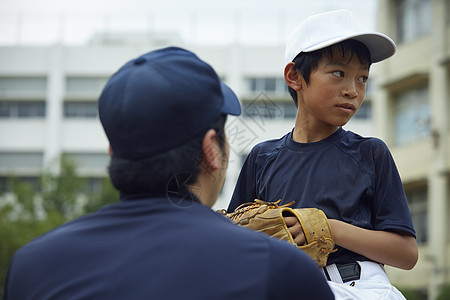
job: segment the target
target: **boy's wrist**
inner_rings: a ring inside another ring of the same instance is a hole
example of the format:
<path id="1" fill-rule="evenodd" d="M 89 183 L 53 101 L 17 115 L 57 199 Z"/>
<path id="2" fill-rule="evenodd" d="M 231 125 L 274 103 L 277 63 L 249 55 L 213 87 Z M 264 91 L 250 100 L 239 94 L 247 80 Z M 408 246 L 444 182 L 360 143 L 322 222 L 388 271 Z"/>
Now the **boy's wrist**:
<path id="1" fill-rule="evenodd" d="M 337 241 L 339 241 L 339 229 L 341 221 L 334 219 L 328 219 L 328 222 L 330 226 L 334 242 L 337 244 L 338 244 Z"/>

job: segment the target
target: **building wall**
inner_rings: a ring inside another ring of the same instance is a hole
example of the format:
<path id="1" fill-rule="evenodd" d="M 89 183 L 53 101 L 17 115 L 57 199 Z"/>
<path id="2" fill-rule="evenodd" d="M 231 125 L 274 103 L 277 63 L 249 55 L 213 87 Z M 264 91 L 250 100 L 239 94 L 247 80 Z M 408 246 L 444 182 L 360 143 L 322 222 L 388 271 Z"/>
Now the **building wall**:
<path id="1" fill-rule="evenodd" d="M 376 69 L 378 84 L 374 104 L 376 133 L 386 141 L 391 150 L 402 178 L 410 206 L 419 245 L 419 261 L 415 268 L 410 271 L 387 268 L 392 282 L 400 286 L 416 289 L 428 294 L 428 299 L 435 299 L 443 285 L 450 282 L 450 256 L 449 207 L 450 135 L 448 117 L 449 113 L 450 29 L 450 2 L 445 0 L 414 1 L 379 0 L 378 22 L 380 31 L 392 36 L 398 45 L 398 50 L 394 57 L 388 60 Z"/>
<path id="2" fill-rule="evenodd" d="M 0 177 L 4 178 L 12 173 L 24 177 L 33 177 L 43 168 L 49 166 L 55 157 L 63 153 L 70 154 L 79 162 L 80 171 L 83 176 L 98 178 L 106 175 L 108 143 L 98 118 L 92 110 L 104 84 L 109 76 L 128 60 L 155 48 L 151 43 L 138 44 L 125 42 L 112 45 L 97 43 L 89 45 L 72 47 L 61 45 L 42 47 L 0 47 L 0 102 L 17 103 L 23 101 L 45 103 L 45 116 L 34 116 L 22 117 L 16 116 L 0 117 Z M 227 133 L 230 143 L 230 160 L 227 180 L 220 198 L 213 208 L 226 208 L 234 188 L 241 166 L 246 155 L 255 144 L 261 141 L 282 136 L 293 128 L 296 109 L 287 91 L 282 77 L 284 50 L 284 45 L 260 47 L 235 45 L 225 46 L 198 46 L 180 45 L 195 52 L 200 57 L 212 65 L 222 79 L 234 89 L 241 101 L 245 113 L 240 118 L 230 117 L 226 125 Z M 366 117 L 355 119 L 348 124 L 347 128 L 365 135 L 373 134 L 370 112 Z"/>

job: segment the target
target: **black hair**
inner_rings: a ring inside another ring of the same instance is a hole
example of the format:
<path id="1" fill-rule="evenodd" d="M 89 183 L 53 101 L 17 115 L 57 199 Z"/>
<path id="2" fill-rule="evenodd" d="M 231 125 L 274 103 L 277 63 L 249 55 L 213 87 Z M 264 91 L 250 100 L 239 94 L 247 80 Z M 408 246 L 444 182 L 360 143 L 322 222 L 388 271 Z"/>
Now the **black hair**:
<path id="1" fill-rule="evenodd" d="M 369 69 L 372 63 L 370 53 L 367 47 L 362 43 L 356 40 L 349 39 L 336 44 L 334 44 L 325 48 L 310 52 L 302 52 L 293 59 L 294 64 L 293 70 L 296 71 L 298 70 L 305 80 L 306 84 L 309 84 L 311 72 L 315 70 L 318 66 L 319 61 L 325 56 L 332 58 L 334 51 L 339 51 L 344 59 L 348 55 L 350 55 L 350 60 L 354 53 L 362 64 L 367 64 L 367 68 Z M 297 92 L 288 86 L 288 90 L 297 108 L 298 107 L 297 98 Z"/>
<path id="2" fill-rule="evenodd" d="M 223 154 L 225 150 L 225 131 L 224 129 L 227 115 L 220 115 L 209 127 L 186 143 L 178 147 L 162 153 L 147 158 L 135 160 L 120 158 L 112 154 L 108 168 L 109 176 L 114 187 L 121 192 L 127 194 L 160 193 L 166 193 L 173 188 L 177 193 L 179 189 L 186 189 L 186 185 L 195 182 L 200 171 L 200 163 L 202 159 L 202 144 L 204 136 L 209 129 L 214 129 L 217 133 L 216 138 Z"/>

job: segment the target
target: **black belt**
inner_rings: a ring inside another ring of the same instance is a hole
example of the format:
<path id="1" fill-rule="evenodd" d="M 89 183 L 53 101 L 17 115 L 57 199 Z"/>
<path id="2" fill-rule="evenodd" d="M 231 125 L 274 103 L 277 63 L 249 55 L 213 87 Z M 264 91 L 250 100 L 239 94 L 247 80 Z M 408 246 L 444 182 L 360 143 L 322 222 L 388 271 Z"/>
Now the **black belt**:
<path id="1" fill-rule="evenodd" d="M 335 263 L 337 264 L 335 264 L 342 280 L 344 283 L 350 281 L 354 280 L 358 280 L 360 279 L 361 269 L 360 265 L 356 262 L 351 262 L 353 263 L 341 264 Z M 331 281 L 329 274 L 326 267 L 323 268 L 327 280 Z"/>

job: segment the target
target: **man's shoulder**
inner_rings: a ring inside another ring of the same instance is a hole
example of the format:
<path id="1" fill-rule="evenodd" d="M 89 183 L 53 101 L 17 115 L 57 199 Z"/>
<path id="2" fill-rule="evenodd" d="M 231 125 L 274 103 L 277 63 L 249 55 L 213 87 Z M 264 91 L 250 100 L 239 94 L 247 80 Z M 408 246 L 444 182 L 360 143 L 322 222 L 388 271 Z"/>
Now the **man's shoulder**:
<path id="1" fill-rule="evenodd" d="M 27 255 L 31 254 L 36 251 L 40 251 L 40 249 L 49 248 L 51 249 L 54 246 L 62 243 L 62 239 L 68 238 L 73 230 L 78 227 L 82 224 L 83 220 L 89 216 L 85 215 L 77 218 L 66 223 L 57 226 L 35 237 L 30 241 L 20 248 L 17 252 L 19 254 L 24 251 Z"/>
<path id="2" fill-rule="evenodd" d="M 270 299 L 292 299 L 294 291 L 289 288 L 300 282 L 300 287 L 313 286 L 319 286 L 325 290 L 324 295 L 329 296 L 328 287 L 323 276 L 319 271 L 319 267 L 301 250 L 297 246 L 256 231 L 234 224 L 224 216 L 218 215 L 218 220 L 207 220 L 210 226 L 207 230 L 215 234 L 209 235 L 208 242 L 204 247 L 215 248 L 209 252 L 218 255 L 226 263 L 221 269 L 221 274 L 232 274 L 236 280 L 252 278 L 252 282 L 258 285 L 266 285 L 270 283 L 270 287 L 266 286 L 267 290 L 259 291 L 259 295 L 266 295 Z"/>
<path id="3" fill-rule="evenodd" d="M 234 224 L 224 216 L 217 213 L 217 220 L 210 220 L 209 224 L 212 226 L 208 228 L 211 230 L 218 231 L 214 233 L 220 233 L 221 239 L 226 240 L 230 243 L 238 245 L 254 243 L 254 245 L 259 245 L 269 251 L 282 252 L 298 252 L 298 248 L 289 243 L 272 237 L 264 233 L 259 232 Z"/>

